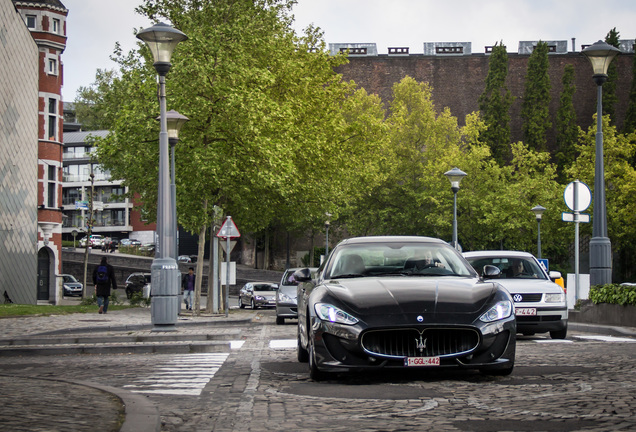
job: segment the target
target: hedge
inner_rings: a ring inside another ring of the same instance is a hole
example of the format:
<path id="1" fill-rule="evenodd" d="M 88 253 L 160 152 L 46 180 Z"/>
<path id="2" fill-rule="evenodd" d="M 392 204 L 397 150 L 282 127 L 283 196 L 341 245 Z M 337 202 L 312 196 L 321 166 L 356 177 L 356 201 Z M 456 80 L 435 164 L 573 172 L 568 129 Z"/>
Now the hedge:
<path id="1" fill-rule="evenodd" d="M 591 287 L 589 293 L 589 298 L 594 304 L 603 303 L 625 305 L 636 305 L 636 286 L 627 286 L 616 284 L 608 284 L 604 285 L 596 285 Z"/>

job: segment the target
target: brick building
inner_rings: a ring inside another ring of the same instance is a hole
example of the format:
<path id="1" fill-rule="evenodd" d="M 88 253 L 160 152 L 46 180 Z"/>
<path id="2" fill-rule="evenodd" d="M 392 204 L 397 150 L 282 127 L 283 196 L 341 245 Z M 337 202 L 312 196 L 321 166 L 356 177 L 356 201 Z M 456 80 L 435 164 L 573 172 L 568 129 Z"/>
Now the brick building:
<path id="1" fill-rule="evenodd" d="M 349 63 L 337 68 L 345 80 L 353 80 L 368 92 L 379 95 L 386 104 L 392 98 L 392 86 L 407 75 L 421 82 L 428 82 L 432 87 L 433 100 L 439 112 L 447 106 L 462 126 L 466 115 L 478 110 L 478 99 L 483 92 L 488 71 L 491 47 L 485 47 L 484 53 L 473 53 L 470 41 L 449 43 L 439 42 L 435 43 L 423 43 L 423 54 L 411 54 L 408 47 L 389 48 L 389 54 L 378 54 L 375 44 L 329 44 L 332 55 L 349 48 Z M 568 41 L 546 41 L 550 47 L 549 60 L 549 74 L 551 85 L 550 117 L 555 120 L 562 88 L 561 82 L 564 68 L 568 63 L 574 65 L 576 90 L 573 101 L 579 126 L 586 129 L 593 124 L 593 116 L 596 112 L 596 86 L 592 79 L 592 69 L 587 59 L 574 46 L 568 51 Z M 521 111 L 528 60 L 537 42 L 524 41 L 519 43 L 516 54 L 508 47 L 509 70 L 506 84 L 515 99 L 510 108 L 512 141 L 523 141 Z M 615 124 L 621 129 L 627 108 L 632 76 L 634 49 L 634 40 L 621 40 L 621 54 L 615 60 L 618 72 L 617 93 L 618 101 L 615 107 Z M 554 145 L 555 133 L 553 128 L 548 134 L 548 148 Z"/>
<path id="2" fill-rule="evenodd" d="M 34 117 L 37 124 L 32 132 L 34 143 L 24 147 L 30 148 L 35 145 L 37 154 L 34 163 L 36 186 L 36 200 L 33 204 L 37 212 L 37 236 L 32 246 L 36 251 L 37 273 L 28 272 L 27 279 L 37 276 L 32 284 L 7 287 L 15 293 L 13 301 L 21 303 L 56 302 L 61 295 L 60 282 L 57 280 L 61 270 L 61 237 L 62 215 L 61 207 L 62 175 L 63 108 L 61 97 L 61 90 L 63 82 L 63 70 L 61 56 L 66 46 L 66 19 L 68 11 L 59 0 L 32 0 L 28 1 L 12 0 L 12 5 L 4 6 L 18 13 L 24 27 L 31 36 L 31 43 L 35 42 L 37 55 L 29 64 L 22 62 L 15 70 L 3 73 L 4 77 L 10 81 L 9 86 L 19 86 L 24 80 L 26 72 L 34 68 L 38 76 L 36 93 L 29 96 L 27 92 L 19 97 L 26 103 L 35 103 L 37 108 Z M 28 163 L 20 153 L 21 163 Z M 3 62 L 3 68 L 12 67 Z M 26 100 L 34 97 L 34 102 Z"/>

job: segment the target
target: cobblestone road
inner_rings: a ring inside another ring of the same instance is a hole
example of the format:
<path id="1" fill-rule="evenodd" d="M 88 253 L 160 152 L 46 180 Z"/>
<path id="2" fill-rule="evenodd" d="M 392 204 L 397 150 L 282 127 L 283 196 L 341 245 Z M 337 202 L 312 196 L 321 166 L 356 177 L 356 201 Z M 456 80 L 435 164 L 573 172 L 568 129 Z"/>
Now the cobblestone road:
<path id="1" fill-rule="evenodd" d="M 284 347 L 293 345 L 296 335 L 295 322 L 277 327 L 271 310 L 260 314 L 253 323 L 240 326 L 240 340 L 223 360 L 213 355 L 204 365 L 197 360 L 196 368 L 207 369 L 205 379 L 190 381 L 191 394 L 161 390 L 142 393 L 159 408 L 163 431 L 390 431 L 507 431 L 585 431 L 636 430 L 636 338 L 596 338 L 572 332 L 566 341 L 554 341 L 540 337 L 518 339 L 516 368 L 510 377 L 487 377 L 474 372 L 441 371 L 413 374 L 377 374 L 356 376 L 316 384 L 309 379 L 306 364 L 297 363 L 295 350 Z M 88 380 L 127 390 L 147 379 L 152 379 L 185 361 L 182 356 L 172 354 L 136 355 L 63 356 L 22 358 L 0 358 L 0 372 L 13 374 L 19 378 L 16 382 L 9 380 L 10 385 L 18 386 L 26 376 L 42 378 L 71 377 L 76 380 Z M 117 418 L 117 403 L 105 414 L 105 418 Z M 78 413 L 90 413 L 94 408 L 77 406 Z M 175 385 L 183 388 L 184 382 L 177 376 Z"/>

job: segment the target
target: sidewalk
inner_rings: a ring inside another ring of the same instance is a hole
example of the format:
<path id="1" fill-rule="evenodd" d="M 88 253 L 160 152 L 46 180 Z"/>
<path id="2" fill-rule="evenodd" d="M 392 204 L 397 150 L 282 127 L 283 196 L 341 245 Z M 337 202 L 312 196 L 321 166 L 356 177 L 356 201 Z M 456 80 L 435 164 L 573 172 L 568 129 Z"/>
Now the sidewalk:
<path id="1" fill-rule="evenodd" d="M 80 314 L 8 318 L 0 319 L 0 403 L 0 422 L 5 430 L 42 430 L 44 420 L 48 431 L 73 431 L 118 430 L 128 432 L 160 431 L 161 422 L 158 410 L 146 397 L 120 388 L 111 387 L 88 381 L 73 381 L 50 377 L 29 377 L 12 375 L 9 371 L 20 366 L 20 353 L 14 350 L 23 350 L 23 356 L 69 353 L 75 350 L 85 353 L 112 353 L 111 348 L 130 352 L 154 352 L 158 349 L 164 349 L 168 352 L 207 352 L 220 349 L 229 350 L 229 340 L 239 338 L 240 327 L 260 318 L 258 311 L 233 309 L 226 319 L 225 314 L 203 314 L 196 316 L 185 312 L 180 315 L 173 331 L 158 331 L 152 327 L 150 307 L 108 311 L 108 315 Z"/>

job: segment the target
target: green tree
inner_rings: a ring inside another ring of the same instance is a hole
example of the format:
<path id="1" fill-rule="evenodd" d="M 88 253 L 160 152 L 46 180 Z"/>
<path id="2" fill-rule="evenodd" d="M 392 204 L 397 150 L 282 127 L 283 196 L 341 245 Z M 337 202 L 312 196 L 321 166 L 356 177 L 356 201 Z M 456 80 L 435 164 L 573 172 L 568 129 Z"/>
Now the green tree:
<path id="1" fill-rule="evenodd" d="M 566 65 L 562 77 L 562 86 L 556 120 L 556 146 L 554 154 L 554 160 L 557 166 L 559 183 L 565 183 L 566 179 L 565 169 L 573 163 L 576 157 L 575 145 L 577 143 L 579 131 L 573 99 L 576 88 L 574 82 L 574 67 L 571 65 Z"/>
<path id="2" fill-rule="evenodd" d="M 603 115 L 610 115 L 610 122 L 614 122 L 615 112 L 615 106 L 618 100 L 616 90 L 618 78 L 617 63 L 612 61 L 608 68 L 608 79 L 603 85 L 602 103 L 603 105 Z M 619 48 L 620 44 L 619 40 L 620 35 L 616 28 L 611 29 L 605 37 L 605 42 L 614 47 Z"/>
<path id="3" fill-rule="evenodd" d="M 632 81 L 630 89 L 628 106 L 624 123 L 623 128 L 623 133 L 627 134 L 632 133 L 636 131 L 636 56 L 634 56 L 632 66 Z"/>
<path id="4" fill-rule="evenodd" d="M 539 41 L 533 51 L 529 58 L 525 80 L 525 88 L 522 105 L 521 116 L 523 120 L 522 129 L 526 144 L 532 149 L 539 151 L 546 151 L 546 132 L 551 126 L 549 111 L 551 85 L 548 73 L 549 66 L 548 57 L 548 46 L 546 42 Z"/>
<path id="5" fill-rule="evenodd" d="M 513 98 L 505 83 L 508 72 L 508 58 L 506 48 L 502 43 L 497 43 L 493 48 L 489 61 L 489 70 L 486 78 L 485 89 L 479 99 L 479 106 L 486 128 L 481 133 L 480 140 L 489 146 L 493 157 L 498 163 L 503 164 L 510 159 L 510 116 L 509 111 Z"/>
<path id="6" fill-rule="evenodd" d="M 113 119 L 104 108 L 104 104 L 103 97 L 110 89 L 116 76 L 116 71 L 110 70 L 97 69 L 95 81 L 92 85 L 79 87 L 74 102 L 75 113 L 77 120 L 82 126 L 82 130 L 88 131 L 97 130 L 107 130 L 111 128 Z"/>

